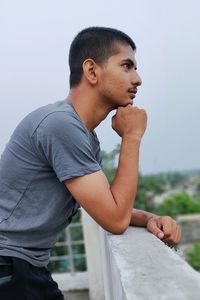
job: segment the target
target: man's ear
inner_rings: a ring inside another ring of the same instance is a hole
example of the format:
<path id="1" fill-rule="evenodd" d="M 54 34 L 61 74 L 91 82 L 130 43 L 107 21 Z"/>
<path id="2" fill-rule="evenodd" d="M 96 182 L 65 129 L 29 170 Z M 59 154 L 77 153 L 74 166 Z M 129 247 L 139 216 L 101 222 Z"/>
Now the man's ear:
<path id="1" fill-rule="evenodd" d="M 98 80 L 97 71 L 98 66 L 93 59 L 87 59 L 83 62 L 82 66 L 83 70 L 83 74 L 87 80 L 88 80 L 90 84 L 94 85 L 96 84 Z"/>

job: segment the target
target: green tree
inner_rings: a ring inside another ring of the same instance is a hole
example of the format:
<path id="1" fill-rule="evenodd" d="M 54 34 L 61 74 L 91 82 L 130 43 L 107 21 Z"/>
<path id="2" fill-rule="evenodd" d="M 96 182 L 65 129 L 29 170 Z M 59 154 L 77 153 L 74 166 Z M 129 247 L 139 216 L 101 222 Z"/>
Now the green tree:
<path id="1" fill-rule="evenodd" d="M 192 245 L 185 253 L 185 256 L 187 261 L 195 270 L 200 271 L 200 242 L 197 242 L 193 244 Z"/>
<path id="2" fill-rule="evenodd" d="M 156 207 L 156 213 L 160 214 L 161 215 L 168 215 L 174 218 L 178 215 L 183 214 L 196 213 L 200 213 L 200 200 L 196 198 L 192 197 L 185 193 L 177 193 L 179 194 L 174 194 L 166 198 L 161 204 Z"/>
<path id="3" fill-rule="evenodd" d="M 166 182 L 165 178 L 161 176 L 157 175 L 153 175 L 143 176 L 139 174 L 138 182 L 138 186 L 137 193 L 134 206 L 137 208 L 145 210 L 152 211 L 156 208 L 155 207 L 153 200 L 154 196 L 161 193 L 165 190 Z M 109 182 L 111 184 L 115 176 L 116 168 L 120 149 L 120 145 L 117 145 L 114 150 L 108 153 L 106 151 L 102 151 L 101 153 L 102 161 L 102 167 L 106 175 Z"/>
<path id="4" fill-rule="evenodd" d="M 120 147 L 120 145 L 117 145 L 111 152 L 101 151 L 102 164 L 102 168 L 110 184 L 113 180 L 115 176 L 117 160 L 119 155 Z"/>
<path id="5" fill-rule="evenodd" d="M 163 193 L 165 191 L 166 181 L 163 176 L 155 175 L 149 175 L 143 176 L 139 173 L 138 182 L 138 186 L 137 193 L 135 201 L 135 208 L 141 209 L 153 212 L 156 208 L 154 203 L 154 199 L 155 195 Z"/>

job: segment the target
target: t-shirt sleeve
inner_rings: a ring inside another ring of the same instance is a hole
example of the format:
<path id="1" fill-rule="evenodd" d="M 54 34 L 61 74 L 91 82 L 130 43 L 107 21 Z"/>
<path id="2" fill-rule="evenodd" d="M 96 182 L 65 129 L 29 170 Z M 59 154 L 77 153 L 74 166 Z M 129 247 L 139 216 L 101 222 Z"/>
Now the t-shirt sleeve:
<path id="1" fill-rule="evenodd" d="M 57 112 L 49 115 L 41 122 L 34 134 L 35 136 L 35 141 L 37 149 L 43 157 L 47 160 L 48 164 L 52 167 L 60 181 L 63 181 L 74 177 L 81 176 L 95 172 L 101 169 L 101 168 L 92 150 L 89 137 L 87 132 L 80 120 L 79 120 L 72 114 L 68 114 L 65 112 Z"/>

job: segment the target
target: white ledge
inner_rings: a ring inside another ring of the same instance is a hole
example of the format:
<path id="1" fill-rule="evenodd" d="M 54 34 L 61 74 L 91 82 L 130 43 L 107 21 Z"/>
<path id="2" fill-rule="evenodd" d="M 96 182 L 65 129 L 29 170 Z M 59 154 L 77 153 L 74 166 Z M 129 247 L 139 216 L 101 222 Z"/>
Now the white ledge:
<path id="1" fill-rule="evenodd" d="M 53 273 L 52 276 L 54 280 L 58 283 L 59 288 L 63 291 L 77 290 L 81 290 L 88 289 L 89 285 L 88 280 L 88 273 L 86 272 L 77 272 L 73 274 L 71 273 Z"/>
<path id="2" fill-rule="evenodd" d="M 104 265 L 104 280 L 106 300 L 192 300 L 200 300 L 200 274 L 191 267 L 176 253 L 156 237 L 143 228 L 137 227 L 129 227 L 123 235 L 113 235 L 108 233 L 104 233 L 104 239 L 105 243 L 104 254 L 106 258 Z"/>

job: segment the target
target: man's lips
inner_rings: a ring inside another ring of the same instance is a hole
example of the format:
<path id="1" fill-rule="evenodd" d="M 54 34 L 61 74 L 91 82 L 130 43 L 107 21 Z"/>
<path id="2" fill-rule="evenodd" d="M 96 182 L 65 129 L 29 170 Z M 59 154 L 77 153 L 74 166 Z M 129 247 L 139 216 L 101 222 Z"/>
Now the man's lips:
<path id="1" fill-rule="evenodd" d="M 136 95 L 137 91 L 137 88 L 132 88 L 128 89 L 128 92 Z"/>
<path id="2" fill-rule="evenodd" d="M 138 88 L 130 88 L 132 89 L 128 89 L 128 91 L 131 95 L 132 93 L 131 97 L 132 99 L 136 97 L 137 89 Z"/>

